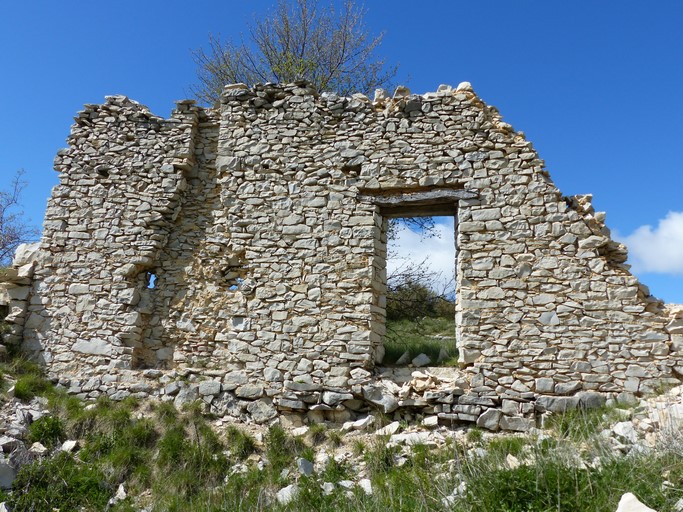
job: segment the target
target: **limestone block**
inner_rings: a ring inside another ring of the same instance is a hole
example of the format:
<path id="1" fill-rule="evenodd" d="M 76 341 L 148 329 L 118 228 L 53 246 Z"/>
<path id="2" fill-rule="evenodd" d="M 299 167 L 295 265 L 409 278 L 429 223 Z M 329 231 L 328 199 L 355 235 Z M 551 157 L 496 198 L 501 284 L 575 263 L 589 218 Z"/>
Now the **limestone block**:
<path id="1" fill-rule="evenodd" d="M 502 416 L 499 423 L 500 429 L 510 431 L 522 432 L 526 432 L 530 430 L 534 425 L 533 420 L 526 418 L 520 417 L 516 417 Z"/>
<path id="2" fill-rule="evenodd" d="M 103 340 L 95 338 L 96 339 L 79 339 L 72 347 L 72 351 L 88 354 L 108 356 L 111 356 L 113 352 L 112 345 Z"/>
<path id="3" fill-rule="evenodd" d="M 503 412 L 497 409 L 487 409 L 478 418 L 476 423 L 478 427 L 486 429 L 492 431 L 498 431 L 500 427 L 500 422 Z"/>
<path id="4" fill-rule="evenodd" d="M 198 391 L 199 395 L 203 396 L 214 395 L 218 395 L 221 391 L 221 385 L 220 381 L 212 380 L 204 380 L 199 383 L 198 387 Z"/>
<path id="5" fill-rule="evenodd" d="M 259 424 L 264 423 L 276 417 L 277 415 L 277 410 L 268 401 L 262 400 L 258 400 L 249 403 L 246 408 L 251 415 L 254 421 Z"/>
<path id="6" fill-rule="evenodd" d="M 34 243 L 25 243 L 18 246 L 15 252 L 12 262 L 12 266 L 16 268 L 33 263 L 39 256 L 40 242 L 36 242 Z"/>
<path id="7" fill-rule="evenodd" d="M 264 393 L 264 389 L 262 386 L 250 384 L 247 384 L 240 386 L 235 389 L 235 395 L 240 398 L 249 399 L 257 399 L 261 397 Z"/>

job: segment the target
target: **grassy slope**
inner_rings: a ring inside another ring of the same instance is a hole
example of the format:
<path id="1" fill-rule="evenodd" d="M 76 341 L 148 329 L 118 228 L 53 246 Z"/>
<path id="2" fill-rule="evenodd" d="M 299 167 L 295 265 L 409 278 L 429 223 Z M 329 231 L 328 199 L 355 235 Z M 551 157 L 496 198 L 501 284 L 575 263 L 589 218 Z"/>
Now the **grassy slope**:
<path id="1" fill-rule="evenodd" d="M 82 448 L 76 455 L 62 453 L 22 468 L 11 493 L 4 496 L 14 511 L 103 510 L 122 482 L 130 497 L 108 509 L 116 512 L 138 510 L 143 506 L 154 511 L 314 510 L 319 511 L 408 511 L 519 512 L 582 511 L 613 512 L 623 492 L 632 492 L 653 509 L 669 511 L 683 495 L 683 451 L 676 432 L 670 433 L 670 442 L 658 445 L 658 451 L 632 450 L 626 456 L 615 450 L 601 433 L 604 427 L 630 413 L 611 409 L 571 413 L 555 417 L 545 433 L 530 436 L 490 435 L 474 428 L 434 450 L 421 445 L 410 448 L 388 447 L 386 437 L 368 436 L 337 452 L 348 456 L 329 459 L 325 468 L 308 477 L 299 474 L 295 459 L 302 457 L 312 461 L 322 449 L 331 453 L 345 438 L 339 431 L 313 425 L 306 437 L 293 438 L 278 426 L 270 428 L 261 443 L 233 426 L 217 436 L 197 406 L 180 413 L 168 403 L 138 403 L 131 399 L 117 404 L 103 398 L 90 406 L 53 388 L 40 377 L 36 366 L 17 360 L 2 367 L 6 384 L 16 380 L 24 400 L 36 394 L 48 396 L 52 415 L 32 423 L 27 441 L 55 447 L 65 439 L 80 439 Z M 296 482 L 299 492 L 293 503 L 279 506 L 274 494 L 283 487 Z M 344 488 L 339 482 L 358 479 L 361 473 L 372 481 L 373 495 L 368 495 L 359 487 Z M 332 493 L 323 493 L 322 482 L 335 483 Z"/>
<path id="2" fill-rule="evenodd" d="M 421 353 L 427 354 L 436 366 L 441 350 L 445 349 L 448 354 L 446 360 L 437 363 L 445 366 L 457 363 L 457 352 L 455 336 L 455 320 L 441 317 L 433 318 L 426 317 L 418 321 L 402 320 L 388 321 L 384 345 L 386 351 L 384 364 L 392 365 L 408 350 L 411 360 Z"/>

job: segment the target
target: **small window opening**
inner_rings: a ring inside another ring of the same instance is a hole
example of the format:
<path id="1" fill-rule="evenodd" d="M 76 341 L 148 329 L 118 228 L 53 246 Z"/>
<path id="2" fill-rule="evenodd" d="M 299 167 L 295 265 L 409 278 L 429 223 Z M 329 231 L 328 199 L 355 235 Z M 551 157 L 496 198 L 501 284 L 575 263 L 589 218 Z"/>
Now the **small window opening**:
<path id="1" fill-rule="evenodd" d="M 147 272 L 146 275 L 146 285 L 147 289 L 155 289 L 157 284 L 158 279 L 156 274 L 152 272 Z"/>
<path id="2" fill-rule="evenodd" d="M 238 291 L 243 283 L 244 279 L 237 277 L 239 278 L 234 279 L 234 283 L 230 285 L 228 289 L 231 291 Z"/>
<path id="3" fill-rule="evenodd" d="M 386 294 L 386 332 L 384 336 L 384 365 L 449 366 L 457 364 L 457 355 L 455 328 L 455 270 L 456 256 L 454 216 L 389 218 L 387 223 Z"/>
<path id="4" fill-rule="evenodd" d="M 223 276 L 229 291 L 236 291 L 241 290 L 247 270 L 246 264 L 243 253 L 237 253 L 239 254 L 234 254 L 229 257 L 227 262 L 228 264 L 223 271 Z"/>
<path id="5" fill-rule="evenodd" d="M 4 321 L 9 314 L 9 305 L 4 305 L 0 304 L 0 321 Z"/>
<path id="6" fill-rule="evenodd" d="M 360 174 L 362 168 L 360 164 L 353 163 L 353 161 L 342 166 L 342 171 L 347 174 L 356 175 Z"/>

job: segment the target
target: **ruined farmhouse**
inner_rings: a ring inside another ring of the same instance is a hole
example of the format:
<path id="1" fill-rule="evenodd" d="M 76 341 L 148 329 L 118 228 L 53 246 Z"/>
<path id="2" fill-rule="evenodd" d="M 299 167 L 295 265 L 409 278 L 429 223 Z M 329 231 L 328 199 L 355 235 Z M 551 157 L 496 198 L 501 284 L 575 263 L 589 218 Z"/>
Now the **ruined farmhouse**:
<path id="1" fill-rule="evenodd" d="M 80 397 L 155 395 L 167 400 L 203 399 L 210 411 L 266 422 L 281 412 L 344 420 L 369 407 L 435 417 L 442 422 L 475 422 L 489 429 L 527 430 L 538 413 L 601 402 L 604 398 L 646 393 L 679 381 L 683 327 L 680 311 L 656 301 L 628 270 L 625 247 L 610 238 L 603 213 L 594 212 L 589 196 L 563 197 L 530 142 L 477 97 L 468 83 L 417 96 L 400 87 L 392 97 L 379 92 L 374 99 L 320 94 L 304 82 L 286 85 L 226 86 L 219 107 L 203 108 L 181 100 L 168 120 L 156 116 L 143 106 L 122 96 L 110 96 L 103 105 L 87 105 L 76 117 L 67 146 L 54 159 L 60 182 L 49 201 L 39 248 L 20 251 L 4 280 L 11 332 L 4 337 L 42 362 L 55 380 Z M 382 368 L 386 291 L 386 226 L 390 217 L 448 215 L 455 217 L 456 331 L 461 369 Z"/>

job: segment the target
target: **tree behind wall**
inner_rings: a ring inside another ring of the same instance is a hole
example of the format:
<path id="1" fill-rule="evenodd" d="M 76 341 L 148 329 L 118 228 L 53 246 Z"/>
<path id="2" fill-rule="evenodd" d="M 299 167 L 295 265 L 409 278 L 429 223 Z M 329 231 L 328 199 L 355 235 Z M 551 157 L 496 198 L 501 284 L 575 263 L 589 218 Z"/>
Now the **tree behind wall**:
<path id="1" fill-rule="evenodd" d="M 40 231 L 26 223 L 23 219 L 23 212 L 19 210 L 21 193 L 27 184 L 22 178 L 24 171 L 18 171 L 14 176 L 9 186 L 6 190 L 0 190 L 0 266 L 4 266 L 9 264 L 16 249 L 19 244 L 33 240 L 38 237 Z"/>
<path id="2" fill-rule="evenodd" d="M 304 79 L 313 83 L 319 91 L 332 91 L 342 95 L 350 95 L 357 92 L 369 93 L 375 88 L 387 86 L 397 72 L 397 67 L 387 67 L 384 60 L 374 55 L 385 34 L 371 35 L 364 24 L 365 11 L 352 0 L 343 0 L 340 10 L 331 3 L 324 6 L 319 0 L 279 0 L 273 12 L 249 25 L 249 39 L 222 42 L 219 36 L 209 35 L 209 48 L 194 51 L 193 56 L 198 68 L 199 83 L 190 89 L 200 101 L 213 105 L 217 102 L 225 84 L 242 82 L 249 85 L 268 82 L 286 83 Z"/>

